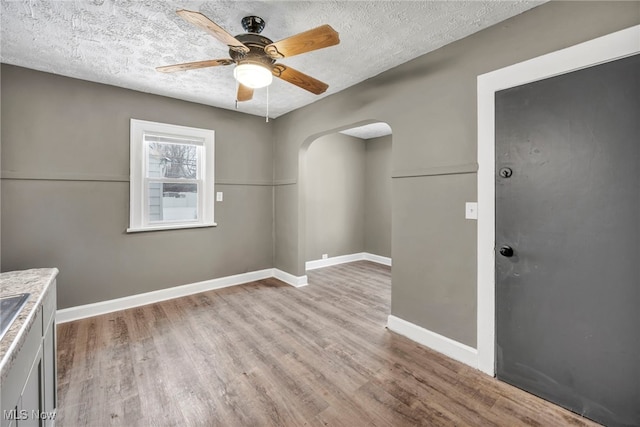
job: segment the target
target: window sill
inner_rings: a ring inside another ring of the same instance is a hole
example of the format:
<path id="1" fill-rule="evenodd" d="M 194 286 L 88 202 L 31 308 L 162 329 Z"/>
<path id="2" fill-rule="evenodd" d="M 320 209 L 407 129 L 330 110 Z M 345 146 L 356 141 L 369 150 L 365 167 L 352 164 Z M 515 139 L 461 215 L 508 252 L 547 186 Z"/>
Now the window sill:
<path id="1" fill-rule="evenodd" d="M 175 230 L 182 229 L 199 228 L 203 228 L 216 227 L 218 223 L 208 223 L 204 224 L 186 224 L 172 225 L 152 226 L 140 228 L 127 228 L 126 231 L 128 233 L 133 233 L 153 231 Z"/>

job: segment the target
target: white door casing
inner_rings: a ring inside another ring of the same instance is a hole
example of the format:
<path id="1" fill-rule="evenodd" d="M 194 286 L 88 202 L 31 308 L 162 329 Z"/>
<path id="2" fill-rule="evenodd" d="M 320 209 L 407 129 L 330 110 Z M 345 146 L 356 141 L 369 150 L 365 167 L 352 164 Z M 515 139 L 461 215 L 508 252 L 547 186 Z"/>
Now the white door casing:
<path id="1" fill-rule="evenodd" d="M 478 369 L 495 377 L 495 181 L 495 92 L 502 90 L 559 75 L 640 53 L 640 24 L 623 30 L 564 49 L 478 76 L 477 84 L 478 106 L 478 193 L 477 286 L 477 335 Z"/>

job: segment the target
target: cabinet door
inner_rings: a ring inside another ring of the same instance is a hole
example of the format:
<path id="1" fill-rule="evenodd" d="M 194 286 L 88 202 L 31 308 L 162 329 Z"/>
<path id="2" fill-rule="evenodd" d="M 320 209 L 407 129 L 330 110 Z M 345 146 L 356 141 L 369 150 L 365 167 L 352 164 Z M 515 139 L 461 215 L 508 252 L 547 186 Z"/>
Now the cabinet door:
<path id="1" fill-rule="evenodd" d="M 19 414 L 18 427 L 35 427 L 40 426 L 40 414 L 43 407 L 42 403 L 43 397 L 42 393 L 43 389 L 42 378 L 42 353 L 40 348 L 39 354 L 31 370 L 21 397 L 21 410 Z"/>

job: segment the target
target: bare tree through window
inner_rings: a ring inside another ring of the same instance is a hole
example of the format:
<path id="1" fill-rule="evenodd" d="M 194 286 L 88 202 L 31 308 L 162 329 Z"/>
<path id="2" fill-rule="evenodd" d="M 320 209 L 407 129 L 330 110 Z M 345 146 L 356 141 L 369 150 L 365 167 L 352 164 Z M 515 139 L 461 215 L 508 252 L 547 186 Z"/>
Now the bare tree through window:
<path id="1" fill-rule="evenodd" d="M 156 159 L 160 168 L 160 176 L 164 178 L 177 179 L 197 179 L 198 173 L 198 158 L 197 145 L 161 143 L 155 142 L 149 144 L 149 148 L 150 156 Z M 165 183 L 163 190 L 165 197 L 171 195 L 168 193 L 177 193 L 194 192 L 194 186 L 188 184 L 176 183 Z"/>
<path id="2" fill-rule="evenodd" d="M 193 145 L 158 143 L 151 143 L 150 150 L 159 158 L 164 178 L 182 178 L 195 179 L 197 176 L 197 147 Z"/>
<path id="3" fill-rule="evenodd" d="M 196 181 L 200 175 L 199 166 L 199 158 L 200 154 L 198 145 L 157 141 L 148 141 L 148 175 L 150 179 L 148 186 L 149 203 L 148 208 L 150 220 L 155 221 L 180 220 L 190 220 L 197 219 L 198 193 L 198 185 Z"/>

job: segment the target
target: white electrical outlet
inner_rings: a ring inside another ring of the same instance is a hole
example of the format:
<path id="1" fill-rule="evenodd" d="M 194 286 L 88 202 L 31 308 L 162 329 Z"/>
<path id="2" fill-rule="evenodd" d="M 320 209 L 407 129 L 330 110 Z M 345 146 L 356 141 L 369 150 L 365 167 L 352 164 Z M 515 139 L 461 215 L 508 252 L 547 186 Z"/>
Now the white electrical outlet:
<path id="1" fill-rule="evenodd" d="M 223 201 L 223 192 L 217 192 L 216 195 L 216 201 L 221 202 Z"/>
<path id="2" fill-rule="evenodd" d="M 322 259 L 327 259 L 328 258 L 328 254 L 322 254 Z"/>
<path id="3" fill-rule="evenodd" d="M 465 218 L 468 219 L 473 219 L 477 220 L 478 216 L 477 209 L 477 202 L 466 202 L 465 205 Z"/>

